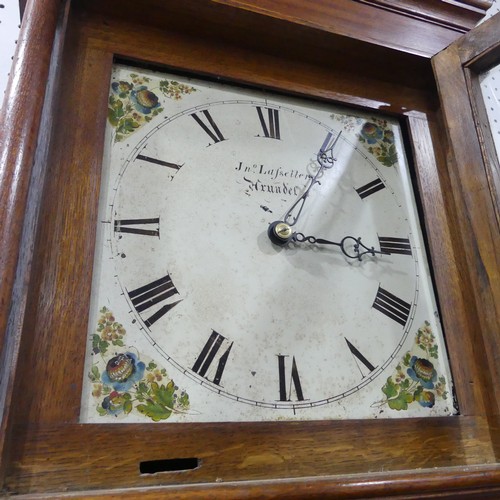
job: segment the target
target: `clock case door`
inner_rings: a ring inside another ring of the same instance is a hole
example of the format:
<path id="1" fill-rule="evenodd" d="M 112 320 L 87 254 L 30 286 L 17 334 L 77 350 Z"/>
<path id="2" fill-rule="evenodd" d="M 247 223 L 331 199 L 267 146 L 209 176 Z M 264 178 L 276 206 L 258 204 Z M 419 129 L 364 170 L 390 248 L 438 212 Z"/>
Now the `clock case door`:
<path id="1" fill-rule="evenodd" d="M 19 80 L 12 84 L 4 114 L 2 213 L 12 222 L 2 258 L 13 289 L 3 352 L 2 478 L 4 491 L 22 493 L 102 490 L 156 497 L 163 491 L 181 496 L 206 495 L 206 488 L 218 496 L 294 495 L 301 498 L 330 494 L 336 497 L 400 494 L 431 495 L 461 489 L 463 495 L 492 494 L 500 487 L 498 463 L 498 320 L 498 269 L 494 266 L 498 248 L 494 170 L 481 160 L 481 142 L 462 116 L 474 117 L 474 108 L 467 108 L 477 54 L 466 64 L 458 56 L 476 35 L 472 34 L 433 59 L 444 108 L 439 103 L 429 58 L 458 36 L 410 19 L 416 33 L 428 28 L 425 47 L 405 39 L 408 46 L 397 49 L 398 37 L 388 28 L 395 22 L 385 10 L 369 10 L 381 23 L 377 43 L 366 41 L 361 21 L 347 35 L 331 24 L 340 2 L 321 3 L 322 15 L 299 2 L 290 2 L 286 12 L 281 1 L 264 10 L 265 2 L 186 2 L 180 7 L 150 0 L 141 6 L 140 17 L 133 2 L 45 2 L 29 2 L 17 63 Z M 422 213 L 460 409 L 459 417 L 415 419 L 240 424 L 79 424 L 80 398 L 85 350 L 105 121 L 111 68 L 114 60 L 202 75 L 387 113 L 400 119 L 412 157 Z M 355 24 L 361 4 L 354 1 L 349 20 Z M 499 18 L 479 29 L 500 32 Z M 465 157 L 476 147 L 479 155 L 462 164 Z M 458 78 L 449 80 L 446 72 L 453 70 Z M 36 57 L 29 56 L 29 47 L 37 47 Z M 401 27 L 410 22 L 407 17 L 400 17 Z M 148 473 L 156 467 L 170 472 Z M 7 134 L 6 123 L 17 133 Z M 45 81 L 49 82 L 43 101 Z"/>

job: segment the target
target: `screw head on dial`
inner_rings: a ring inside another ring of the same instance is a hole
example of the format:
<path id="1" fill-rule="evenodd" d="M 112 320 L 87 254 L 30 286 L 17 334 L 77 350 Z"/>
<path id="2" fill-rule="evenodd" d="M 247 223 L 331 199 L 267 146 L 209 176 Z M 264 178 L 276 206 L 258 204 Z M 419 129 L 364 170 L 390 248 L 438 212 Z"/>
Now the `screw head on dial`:
<path id="1" fill-rule="evenodd" d="M 294 233 L 291 226 L 285 222 L 281 221 L 276 221 L 271 223 L 268 229 L 268 235 L 271 241 L 275 244 L 282 246 L 289 242 L 292 238 Z"/>

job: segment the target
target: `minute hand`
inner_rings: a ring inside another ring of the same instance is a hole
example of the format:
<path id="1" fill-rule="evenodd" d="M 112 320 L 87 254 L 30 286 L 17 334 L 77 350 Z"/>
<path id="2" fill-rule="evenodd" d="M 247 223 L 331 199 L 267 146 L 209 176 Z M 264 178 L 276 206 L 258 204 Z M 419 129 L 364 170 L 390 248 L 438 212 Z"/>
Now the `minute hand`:
<path id="1" fill-rule="evenodd" d="M 309 183 L 304 193 L 296 200 L 283 217 L 283 221 L 291 227 L 297 223 L 303 208 L 306 199 L 309 195 L 311 189 L 318 182 L 318 179 L 324 170 L 332 167 L 335 161 L 333 157 L 333 150 L 342 133 L 341 131 L 336 137 L 331 145 L 330 145 L 332 134 L 328 134 L 320 150 L 317 154 L 317 161 L 320 167 Z M 294 217 L 292 214 L 298 206 L 299 207 L 296 215 Z"/>
<path id="2" fill-rule="evenodd" d="M 345 236 L 340 242 L 336 242 L 312 236 L 306 236 L 302 233 L 294 233 L 292 240 L 300 243 L 307 242 L 313 244 L 317 244 L 332 245 L 340 247 L 341 250 L 344 255 L 349 258 L 361 261 L 363 256 L 367 254 L 374 256 L 377 254 L 389 254 L 389 252 L 379 251 L 375 250 L 373 246 L 369 247 L 365 245 L 361 242 L 361 237 L 356 238 L 352 236 Z M 352 254 L 346 249 L 346 245 L 352 241 L 354 242 L 352 245 Z"/>

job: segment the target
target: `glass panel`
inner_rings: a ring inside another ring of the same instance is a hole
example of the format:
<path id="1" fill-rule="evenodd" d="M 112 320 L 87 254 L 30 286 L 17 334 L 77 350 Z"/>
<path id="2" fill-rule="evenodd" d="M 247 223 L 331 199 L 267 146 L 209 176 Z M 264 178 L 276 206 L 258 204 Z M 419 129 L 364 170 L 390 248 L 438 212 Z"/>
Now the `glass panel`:
<path id="1" fill-rule="evenodd" d="M 480 75 L 480 85 L 486 109 L 491 132 L 495 146 L 497 155 L 500 159 L 500 64 Z"/>
<path id="2" fill-rule="evenodd" d="M 399 125 L 394 119 L 260 91 L 116 65 L 111 85 L 93 285 L 93 301 L 89 317 L 89 341 L 81 422 L 193 422 L 415 417 L 453 414 L 452 383 Z"/>

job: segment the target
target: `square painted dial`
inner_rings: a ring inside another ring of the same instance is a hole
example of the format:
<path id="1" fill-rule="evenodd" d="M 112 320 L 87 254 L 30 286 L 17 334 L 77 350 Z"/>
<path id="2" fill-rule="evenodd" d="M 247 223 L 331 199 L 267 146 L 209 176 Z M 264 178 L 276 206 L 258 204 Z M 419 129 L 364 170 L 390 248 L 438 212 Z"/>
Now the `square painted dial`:
<path id="1" fill-rule="evenodd" d="M 89 328 L 89 340 L 81 418 L 83 422 L 181 422 L 404 417 L 454 414 L 450 374 L 399 126 L 395 120 L 325 104 L 184 77 L 115 66 L 111 84 Z"/>

